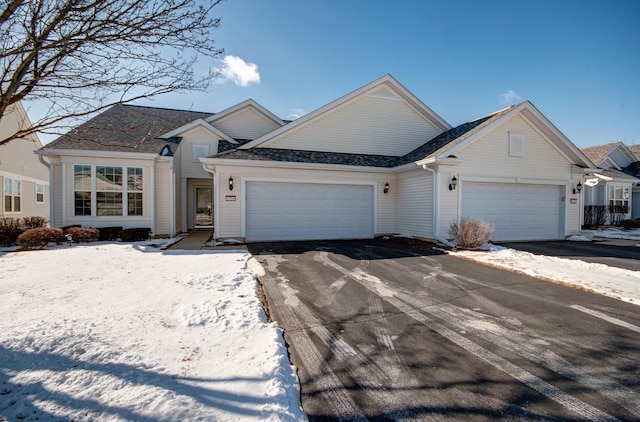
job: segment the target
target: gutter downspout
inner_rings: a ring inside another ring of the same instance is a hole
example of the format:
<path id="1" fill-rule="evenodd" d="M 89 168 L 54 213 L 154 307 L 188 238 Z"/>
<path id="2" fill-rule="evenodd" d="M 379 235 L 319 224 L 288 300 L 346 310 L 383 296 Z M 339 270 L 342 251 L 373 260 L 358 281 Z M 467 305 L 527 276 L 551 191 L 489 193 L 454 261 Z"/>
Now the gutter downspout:
<path id="1" fill-rule="evenodd" d="M 444 238 L 438 234 L 439 224 L 439 208 L 438 206 L 440 197 L 439 180 L 440 179 L 439 174 L 435 169 L 429 168 L 425 163 L 422 166 L 423 169 L 431 172 L 433 176 L 433 202 L 432 235 L 434 239 L 446 245 L 451 246 L 451 242 Z"/>
<path id="2" fill-rule="evenodd" d="M 53 180 L 54 180 L 53 169 L 49 162 L 44 159 L 43 155 L 36 152 L 37 155 L 40 162 L 48 168 L 49 174 L 49 225 L 54 226 L 53 220 L 54 216 L 54 200 L 53 193 L 54 195 Z"/>

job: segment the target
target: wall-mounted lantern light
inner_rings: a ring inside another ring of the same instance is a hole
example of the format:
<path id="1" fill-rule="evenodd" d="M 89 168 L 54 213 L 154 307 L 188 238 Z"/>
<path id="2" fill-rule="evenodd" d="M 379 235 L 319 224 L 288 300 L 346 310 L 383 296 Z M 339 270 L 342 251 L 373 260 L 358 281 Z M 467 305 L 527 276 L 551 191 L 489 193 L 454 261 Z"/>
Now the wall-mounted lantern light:
<path id="1" fill-rule="evenodd" d="M 386 194 L 389 192 L 390 186 L 388 182 L 385 182 L 384 189 L 383 188 L 383 193 Z"/>
<path id="2" fill-rule="evenodd" d="M 450 191 L 455 190 L 458 183 L 458 180 L 456 176 L 454 175 L 451 180 L 449 185 L 449 189 Z"/>
<path id="3" fill-rule="evenodd" d="M 582 189 L 582 185 L 580 181 L 579 181 L 575 188 L 573 190 L 573 194 L 578 194 L 580 193 Z"/>
<path id="4" fill-rule="evenodd" d="M 230 176 L 228 180 L 228 186 L 230 191 L 233 190 L 234 186 L 234 181 L 232 177 Z"/>

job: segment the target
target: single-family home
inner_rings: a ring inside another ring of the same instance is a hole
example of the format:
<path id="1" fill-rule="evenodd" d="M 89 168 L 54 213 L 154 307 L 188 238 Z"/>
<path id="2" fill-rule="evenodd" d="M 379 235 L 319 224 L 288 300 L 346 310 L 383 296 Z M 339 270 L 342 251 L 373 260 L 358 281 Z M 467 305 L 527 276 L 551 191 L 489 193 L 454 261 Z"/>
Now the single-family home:
<path id="1" fill-rule="evenodd" d="M 582 151 L 601 171 L 585 179 L 584 190 L 585 212 L 589 215 L 589 209 L 598 206 L 606 208 L 605 222 L 612 223 L 620 220 L 640 217 L 640 188 L 634 188 L 640 180 L 636 176 L 640 175 L 637 170 L 639 160 L 629 148 L 622 142 L 615 142 L 606 144 L 583 148 Z"/>
<path id="2" fill-rule="evenodd" d="M 396 233 L 431 239 L 446 239 L 451 222 L 466 217 L 486 220 L 495 225 L 494 241 L 558 239 L 581 232 L 582 194 L 576 189 L 595 168 L 588 158 L 528 100 L 453 127 L 391 76 L 386 75 L 294 121 L 284 121 L 251 99 L 215 114 L 124 105 L 115 106 L 41 149 L 38 153 L 51 163 L 54 198 L 53 222 L 58 225 L 150 227 L 155 235 L 173 234 L 200 227 L 213 228 L 216 238 L 252 241 L 359 238 Z"/>
<path id="3" fill-rule="evenodd" d="M 23 137 L 14 139 L 0 145 L 0 183 L 2 184 L 3 202 L 0 208 L 0 218 L 44 217 L 48 220 L 50 215 L 49 170 L 34 152 L 43 146 L 35 133 Z M 22 105 L 18 102 L 10 106 L 0 121 L 0 140 L 5 140 L 21 129 L 32 125 Z"/>

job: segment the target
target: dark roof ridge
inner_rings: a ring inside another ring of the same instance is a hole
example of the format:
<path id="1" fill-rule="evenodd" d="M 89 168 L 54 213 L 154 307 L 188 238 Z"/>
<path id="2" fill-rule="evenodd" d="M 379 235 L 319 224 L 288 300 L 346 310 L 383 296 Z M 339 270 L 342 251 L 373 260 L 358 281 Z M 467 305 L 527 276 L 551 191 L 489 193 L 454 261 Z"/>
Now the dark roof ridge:
<path id="1" fill-rule="evenodd" d="M 125 103 L 118 103 L 113 106 L 123 106 L 130 107 L 145 108 L 159 110 L 173 111 L 182 112 L 191 112 L 195 113 L 215 115 L 217 113 L 206 111 L 201 111 L 186 109 L 181 109 L 169 107 L 162 107 L 152 106 L 140 105 Z"/>

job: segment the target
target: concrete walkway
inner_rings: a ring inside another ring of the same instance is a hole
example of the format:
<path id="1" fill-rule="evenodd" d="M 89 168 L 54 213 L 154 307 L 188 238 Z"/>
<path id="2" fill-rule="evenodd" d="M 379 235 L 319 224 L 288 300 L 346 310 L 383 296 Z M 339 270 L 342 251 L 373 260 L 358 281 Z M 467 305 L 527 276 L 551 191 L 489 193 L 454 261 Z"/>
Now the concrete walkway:
<path id="1" fill-rule="evenodd" d="M 192 230 L 181 240 L 174 244 L 170 246 L 170 249 L 194 250 L 198 250 L 202 249 L 211 236 L 212 232 L 208 230 L 198 231 Z"/>
<path id="2" fill-rule="evenodd" d="M 244 244 L 227 243 L 214 246 L 207 243 L 212 234 L 212 232 L 208 230 L 192 230 L 187 233 L 183 239 L 170 246 L 169 249 L 188 250 L 248 250 Z"/>

